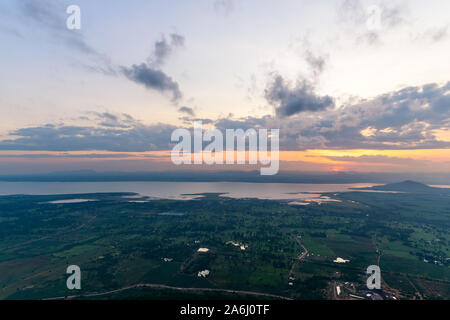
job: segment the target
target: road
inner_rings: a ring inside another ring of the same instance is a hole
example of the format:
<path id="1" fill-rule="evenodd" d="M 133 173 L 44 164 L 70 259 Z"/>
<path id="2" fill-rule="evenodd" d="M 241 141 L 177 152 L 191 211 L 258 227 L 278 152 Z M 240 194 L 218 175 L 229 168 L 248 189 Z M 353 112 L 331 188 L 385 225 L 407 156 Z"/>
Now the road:
<path id="1" fill-rule="evenodd" d="M 289 277 L 290 277 L 294 274 L 294 270 L 298 263 L 302 261 L 308 255 L 308 251 L 306 247 L 303 245 L 298 237 L 299 236 L 292 235 L 292 236 L 303 250 L 303 252 L 299 255 L 298 259 L 294 262 L 289 273 Z"/>
<path id="2" fill-rule="evenodd" d="M 265 297 L 284 300 L 294 300 L 288 297 L 259 292 L 247 291 L 234 290 L 228 289 L 206 288 L 190 288 L 176 287 L 159 284 L 149 284 L 141 283 L 143 284 L 138 284 L 124 287 L 114 290 L 98 293 L 89 293 L 80 295 L 76 295 L 63 297 L 58 297 L 43 299 L 46 300 L 62 300 L 66 299 L 68 300 L 78 298 L 83 298 L 96 297 L 122 292 L 128 290 L 139 288 L 144 288 L 161 289 L 181 291 L 200 292 L 219 292 L 235 294 L 247 295 Z"/>

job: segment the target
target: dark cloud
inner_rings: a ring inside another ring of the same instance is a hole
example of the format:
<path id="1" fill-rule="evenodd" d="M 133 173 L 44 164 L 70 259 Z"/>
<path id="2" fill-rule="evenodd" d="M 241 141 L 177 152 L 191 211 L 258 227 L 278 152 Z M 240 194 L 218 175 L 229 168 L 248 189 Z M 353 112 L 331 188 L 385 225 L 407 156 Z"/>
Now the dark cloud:
<path id="1" fill-rule="evenodd" d="M 418 87 L 410 87 L 390 93 L 383 94 L 369 100 L 363 100 L 339 108 L 329 109 L 324 112 L 314 113 L 303 113 L 301 117 L 281 117 L 267 116 L 262 118 L 222 119 L 216 121 L 216 127 L 225 128 L 280 128 L 280 147 L 284 150 L 315 149 L 319 148 L 336 149 L 409 149 L 440 148 L 450 148 L 450 142 L 437 139 L 433 130 L 450 131 L 450 82 L 444 85 L 430 84 Z"/>
<path id="2" fill-rule="evenodd" d="M 122 67 L 121 69 L 123 73 L 128 79 L 144 86 L 149 89 L 155 90 L 164 93 L 169 93 L 173 102 L 176 102 L 180 100 L 182 96 L 178 83 L 173 80 L 162 71 L 157 69 L 154 69 L 144 63 L 138 65 L 133 65 L 130 67 Z"/>
<path id="3" fill-rule="evenodd" d="M 72 154 L 63 152 L 56 154 L 44 154 L 40 153 L 36 154 L 0 154 L 0 158 L 15 158 L 34 159 L 38 159 L 47 158 L 51 159 L 66 158 L 79 158 L 94 159 L 117 158 L 124 158 L 137 157 L 138 155 L 134 156 L 127 153 L 99 153 L 77 154 Z M 144 155 L 139 155 L 140 158 Z"/>
<path id="4" fill-rule="evenodd" d="M 7 139 L 0 142 L 0 150 L 24 150 L 31 151 L 35 150 L 56 151 L 102 150 L 116 152 L 141 152 L 155 150 L 165 150 L 170 149 L 170 138 L 171 134 L 176 127 L 164 124 L 159 124 L 147 126 L 141 125 L 136 125 L 129 128 L 101 126 L 81 126 L 59 125 L 50 124 L 42 126 L 18 129 L 9 134 L 16 139 Z"/>
<path id="5" fill-rule="evenodd" d="M 214 121 L 210 119 L 195 119 L 191 116 L 180 119 L 186 123 L 185 128 L 190 128 L 195 120 L 208 124 L 214 124 L 219 130 L 261 128 L 280 129 L 280 150 L 329 149 L 400 149 L 450 148 L 450 142 L 439 140 L 435 134 L 435 130 L 450 132 L 450 82 L 443 85 L 434 84 L 412 87 L 380 95 L 370 100 L 362 100 L 339 108 L 329 109 L 324 112 L 306 112 L 300 117 L 278 117 L 274 116 L 234 118 L 231 115 Z M 171 133 L 177 127 L 165 124 L 144 125 L 127 114 L 92 113 L 83 121 L 92 120 L 94 124 L 87 126 L 56 125 L 52 124 L 19 129 L 9 133 L 9 138 L 0 142 L 0 150 L 38 150 L 59 151 L 82 150 L 105 150 L 115 152 L 140 152 L 152 150 L 166 150 L 171 148 L 170 139 Z M 365 158 L 361 160 L 376 162 L 375 158 Z M 347 161 L 359 161 L 356 159 L 341 159 Z"/>
<path id="6" fill-rule="evenodd" d="M 326 140 L 327 147 L 336 148 L 349 147 L 398 149 L 417 148 L 445 148 L 449 146 L 448 142 L 436 140 L 433 134 L 433 130 L 445 128 L 449 129 L 450 119 L 450 82 L 442 86 L 435 84 L 426 85 L 421 87 L 410 87 L 394 92 L 382 95 L 370 100 L 361 102 L 326 114 L 321 120 L 306 127 L 303 133 L 320 136 Z"/>
<path id="7" fill-rule="evenodd" d="M 182 121 L 184 125 L 188 126 L 192 126 L 194 122 L 202 122 L 203 125 L 212 124 L 214 123 L 214 120 L 209 119 L 205 118 L 195 118 L 188 116 L 184 116 L 186 117 L 181 117 L 178 119 Z"/>
<path id="8" fill-rule="evenodd" d="M 313 112 L 321 111 L 334 106 L 333 98 L 326 96 L 319 96 L 314 92 L 315 90 L 313 84 L 304 79 L 303 80 L 299 80 L 295 86 L 290 86 L 283 77 L 279 75 L 275 75 L 265 91 L 265 98 L 270 104 L 276 108 L 277 115 L 281 117 L 288 117 L 299 113 L 308 111 Z"/>
<path id="9" fill-rule="evenodd" d="M 218 119 L 215 123 L 216 128 L 223 131 L 227 129 L 240 129 L 247 130 L 253 128 L 268 128 L 268 120 L 272 118 L 270 116 L 266 116 L 261 118 L 252 117 L 248 117 L 235 120 L 235 119 L 226 118 Z"/>
<path id="10" fill-rule="evenodd" d="M 118 115 L 107 112 L 100 113 L 96 112 L 89 112 L 88 114 L 94 115 L 96 120 L 100 126 L 116 128 L 131 128 L 140 124 L 140 122 L 129 115 L 124 113 Z M 87 116 L 85 120 L 90 120 Z"/>
<path id="11" fill-rule="evenodd" d="M 298 43 L 301 56 L 307 64 L 307 72 L 298 76 L 295 84 L 292 84 L 275 71 L 270 74 L 268 83 L 265 90 L 265 97 L 271 106 L 275 108 L 276 115 L 283 118 L 306 112 L 319 112 L 334 106 L 334 99 L 329 96 L 321 96 L 316 93 L 320 79 L 325 70 L 328 63 L 328 55 L 320 54 L 313 47 L 307 37 L 306 37 Z"/>
<path id="12" fill-rule="evenodd" d="M 304 54 L 306 62 L 308 63 L 310 70 L 311 68 L 312 74 L 316 77 L 317 77 L 323 73 L 327 62 L 326 57 L 314 54 L 310 49 L 306 49 Z"/>
<path id="13" fill-rule="evenodd" d="M 45 29 L 52 34 L 53 38 L 71 47 L 84 54 L 88 55 L 91 59 L 89 64 L 81 63 L 81 66 L 87 70 L 113 76 L 122 73 L 129 79 L 146 87 L 157 91 L 170 94 L 173 102 L 177 102 L 182 96 L 178 83 L 164 73 L 159 67 L 164 64 L 175 48 L 184 46 L 185 38 L 181 35 L 174 33 L 169 35 L 169 40 L 163 35 L 161 40 L 155 42 L 152 54 L 148 59 L 148 63 L 136 64 L 129 67 L 118 67 L 112 64 L 109 58 L 105 55 L 98 52 L 87 43 L 79 30 L 68 30 L 66 26 L 66 7 L 69 3 L 58 2 L 46 0 L 39 1 L 29 0 L 22 0 L 19 6 L 21 13 L 25 18 L 27 22 L 32 21 Z"/>
<path id="14" fill-rule="evenodd" d="M 164 64 L 169 56 L 172 54 L 174 49 L 184 46 L 185 40 L 184 36 L 175 33 L 170 35 L 170 40 L 169 42 L 163 34 L 161 41 L 155 41 L 154 48 L 153 57 L 150 57 L 149 60 L 150 64 L 153 65 L 160 66 Z"/>
<path id="15" fill-rule="evenodd" d="M 177 110 L 181 113 L 184 113 L 188 115 L 188 116 L 195 117 L 195 113 L 193 109 L 189 107 L 183 106 L 184 107 L 181 107 Z"/>
<path id="16" fill-rule="evenodd" d="M 324 54 L 315 46 L 311 42 L 310 37 L 306 36 L 302 39 L 300 39 L 296 45 L 300 54 L 300 56 L 304 59 L 307 64 L 309 70 L 308 70 L 311 76 L 307 78 L 313 78 L 312 81 L 317 82 L 319 78 L 325 70 L 327 66 L 329 58 L 328 55 Z"/>
<path id="17" fill-rule="evenodd" d="M 60 124 L 61 125 L 49 124 L 45 125 L 19 129 L 9 133 L 11 139 L 7 139 L 0 142 L 0 150 L 26 150 L 65 151 L 100 150 L 116 152 L 141 152 L 155 150 L 165 150 L 169 149 L 170 143 L 170 136 L 175 127 L 167 124 L 143 125 L 137 120 L 127 114 L 114 114 L 107 112 L 88 112 L 87 115 L 82 117 L 84 121 L 90 121 L 91 124 L 84 126 L 79 126 Z M 104 157 L 108 157 L 107 153 Z"/>
<path id="18" fill-rule="evenodd" d="M 170 35 L 170 43 L 166 39 L 164 35 L 161 41 L 156 41 L 154 45 L 154 51 L 148 59 L 147 63 L 136 64 L 129 67 L 120 67 L 121 71 L 128 79 L 144 86 L 148 89 L 156 90 L 162 93 L 169 93 L 171 97 L 172 102 L 176 103 L 183 97 L 178 83 L 159 68 L 164 64 L 175 48 L 184 46 L 185 39 L 183 36 L 174 33 Z"/>

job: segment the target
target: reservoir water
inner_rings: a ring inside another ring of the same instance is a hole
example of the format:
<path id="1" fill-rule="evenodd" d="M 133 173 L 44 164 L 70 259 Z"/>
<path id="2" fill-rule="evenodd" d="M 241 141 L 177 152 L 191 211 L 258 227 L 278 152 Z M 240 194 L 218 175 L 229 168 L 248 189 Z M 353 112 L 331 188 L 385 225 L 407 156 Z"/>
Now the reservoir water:
<path id="1" fill-rule="evenodd" d="M 131 192 L 146 196 L 157 198 L 174 199 L 192 199 L 192 194 L 205 193 L 225 193 L 225 196 L 236 198 L 283 199 L 307 199 L 325 193 L 341 192 L 348 191 L 353 188 L 369 187 L 375 185 L 366 183 L 348 184 L 303 184 L 281 183 L 256 183 L 234 182 L 0 182 L 0 195 L 13 195 L 17 194 L 38 195 L 69 194 L 99 193 L 120 192 Z"/>

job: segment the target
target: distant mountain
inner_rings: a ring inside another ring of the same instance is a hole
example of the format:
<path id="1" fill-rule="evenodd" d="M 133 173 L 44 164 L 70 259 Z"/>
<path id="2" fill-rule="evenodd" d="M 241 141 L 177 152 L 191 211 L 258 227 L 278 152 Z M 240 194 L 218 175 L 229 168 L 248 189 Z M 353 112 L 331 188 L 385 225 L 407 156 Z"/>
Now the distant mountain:
<path id="1" fill-rule="evenodd" d="M 386 191 L 406 192 L 409 193 L 450 193 L 449 189 L 431 187 L 425 184 L 414 181 L 409 180 L 401 182 L 388 184 L 379 186 L 375 186 L 368 188 L 361 188 L 357 190 L 365 190 Z"/>
<path id="2" fill-rule="evenodd" d="M 345 172 L 306 172 L 280 171 L 277 175 L 271 176 L 261 176 L 259 170 L 247 171 L 233 171 L 229 170 L 215 171 L 204 170 L 144 172 L 101 171 L 85 170 L 80 170 L 76 171 L 58 171 L 46 173 L 22 174 L 0 174 L 0 182 L 109 182 L 132 181 L 155 181 L 200 182 L 242 182 L 265 183 L 295 183 L 318 184 L 347 184 L 358 183 L 381 184 L 391 183 L 408 178 L 426 182 L 431 184 L 442 185 L 448 184 L 450 180 L 450 173 L 436 173 L 432 174 L 422 173 L 410 174 L 412 173 L 367 173 Z"/>
<path id="3" fill-rule="evenodd" d="M 79 171 L 62 171 L 46 173 L 24 174 L 0 175 L 0 181 L 5 181 L 16 182 L 20 181 L 49 182 L 55 181 L 60 182 L 81 182 L 92 181 L 101 182 L 124 181 L 167 181 L 190 182 L 243 182 L 266 183 L 298 183 L 321 184 L 340 184 L 363 183 L 386 183 L 395 181 L 390 174 L 389 179 L 380 174 L 375 175 L 347 172 L 300 172 L 280 171 L 276 176 L 261 176 L 259 170 L 247 171 L 233 171 L 229 170 L 217 171 L 176 171 L 154 172 L 98 172 L 90 170 L 81 170 Z"/>
<path id="4" fill-rule="evenodd" d="M 383 185 L 384 186 L 374 186 L 373 189 L 377 190 L 390 191 L 411 192 L 419 192 L 430 191 L 434 189 L 436 189 L 422 183 L 409 180 L 401 182 Z"/>

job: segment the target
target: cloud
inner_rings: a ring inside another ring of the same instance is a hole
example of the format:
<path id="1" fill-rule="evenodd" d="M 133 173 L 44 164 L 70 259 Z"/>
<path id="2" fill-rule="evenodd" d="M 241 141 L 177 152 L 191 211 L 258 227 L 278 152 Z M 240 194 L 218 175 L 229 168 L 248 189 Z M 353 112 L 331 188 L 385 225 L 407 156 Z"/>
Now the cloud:
<path id="1" fill-rule="evenodd" d="M 229 15 L 234 9 L 234 4 L 233 0 L 215 0 L 213 5 L 216 12 L 226 14 L 224 15 Z"/>
<path id="2" fill-rule="evenodd" d="M 192 127 L 194 122 L 202 122 L 203 125 L 214 124 L 214 120 L 206 118 L 194 118 L 190 116 L 183 116 L 185 117 L 180 117 L 179 120 L 182 121 L 185 126 Z"/>
<path id="3" fill-rule="evenodd" d="M 10 132 L 11 139 L 6 139 L 0 142 L 0 150 L 22 150 L 31 151 L 35 150 L 56 151 L 75 151 L 100 150 L 116 152 L 140 152 L 156 150 L 165 150 L 170 149 L 170 138 L 171 134 L 176 127 L 170 125 L 164 124 L 147 125 L 135 124 L 126 128 L 121 125 L 114 126 L 100 122 L 92 126 L 57 125 L 51 124 L 27 128 L 23 128 Z"/>
<path id="4" fill-rule="evenodd" d="M 393 5 L 384 1 L 378 3 L 377 5 L 365 6 L 361 0 L 345 0 L 340 3 L 337 12 L 339 22 L 347 27 L 347 31 L 354 34 L 356 39 L 358 42 L 367 43 L 371 45 L 379 44 L 381 41 L 382 35 L 406 23 L 406 7 L 399 5 Z"/>
<path id="5" fill-rule="evenodd" d="M 327 95 L 321 96 L 316 93 L 322 75 L 327 67 L 328 59 L 327 55 L 317 53 L 317 50 L 313 50 L 312 45 L 306 37 L 299 42 L 300 48 L 300 54 L 307 66 L 307 73 L 298 75 L 295 84 L 291 83 L 278 73 L 274 72 L 270 73 L 264 94 L 265 98 L 270 105 L 275 108 L 276 115 L 281 118 L 288 117 L 301 113 L 308 112 L 317 112 L 325 110 L 334 106 L 334 99 Z"/>
<path id="6" fill-rule="evenodd" d="M 177 110 L 181 113 L 184 113 L 188 115 L 188 116 L 195 117 L 195 113 L 193 109 L 185 106 L 181 107 Z"/>
<path id="7" fill-rule="evenodd" d="M 313 84 L 304 79 L 297 81 L 296 86 L 290 86 L 283 77 L 279 75 L 275 75 L 265 91 L 265 98 L 270 104 L 276 108 L 276 114 L 281 117 L 288 117 L 299 113 L 308 111 L 313 112 L 321 111 L 334 106 L 333 98 L 326 96 L 319 96 L 313 91 L 315 90 Z"/>
<path id="8" fill-rule="evenodd" d="M 100 126 L 116 128 L 131 128 L 140 124 L 140 122 L 129 115 L 125 113 L 118 115 L 107 112 L 100 113 L 96 112 L 90 112 L 86 113 L 94 115 Z M 90 120 L 87 116 L 84 120 Z"/>
<path id="9" fill-rule="evenodd" d="M 124 75 L 130 80 L 146 87 L 146 88 L 158 91 L 162 93 L 170 93 L 172 102 L 176 102 L 180 100 L 182 96 L 178 83 L 174 81 L 171 77 L 167 76 L 163 71 L 153 68 L 144 63 L 138 65 L 133 65 L 130 67 L 122 67 L 121 70 Z"/>
<path id="10" fill-rule="evenodd" d="M 431 30 L 430 30 L 432 42 L 438 42 L 448 37 L 448 31 L 449 27 L 448 25 L 443 27 Z"/>
<path id="11" fill-rule="evenodd" d="M 123 158 L 142 157 L 146 157 L 146 155 L 131 155 L 128 153 L 96 153 L 78 154 L 74 154 L 63 152 L 55 154 L 32 153 L 30 154 L 0 154 L 0 158 L 13 158 L 36 159 L 41 159 L 45 158 L 50 159 L 57 159 L 74 158 L 95 159 L 118 158 Z"/>
<path id="12" fill-rule="evenodd" d="M 80 30 L 69 30 L 66 26 L 66 22 L 67 16 L 66 11 L 66 7 L 63 2 L 44 0 L 37 1 L 31 0 L 22 0 L 19 5 L 20 14 L 27 25 L 31 22 L 35 24 L 34 28 L 37 29 L 36 26 L 49 32 L 54 42 L 59 44 L 61 43 L 87 56 L 91 59 L 91 64 L 80 64 L 86 69 L 91 71 L 98 72 L 108 75 L 116 75 L 116 71 L 108 56 L 98 51 L 88 44 Z M 13 29 L 9 32 L 15 32 Z M 23 37 L 19 34 L 17 35 Z"/>
<path id="13" fill-rule="evenodd" d="M 436 132 L 450 132 L 450 82 L 442 85 L 431 84 L 415 87 L 410 87 L 380 95 L 371 99 L 358 101 L 342 107 L 314 112 L 304 112 L 301 117 L 284 117 L 268 116 L 261 118 L 250 117 L 238 119 L 223 118 L 216 121 L 216 126 L 222 128 L 280 128 L 280 147 L 284 150 L 325 149 L 403 149 L 450 148 L 450 140 L 436 136 Z M 280 86 L 289 93 L 298 91 L 291 89 L 286 90 L 284 84 Z M 286 108 L 281 111 L 290 110 Z"/>
<path id="14" fill-rule="evenodd" d="M 29 23 L 30 18 L 32 21 L 50 31 L 56 39 L 85 54 L 102 56 L 98 52 L 89 45 L 87 43 L 81 33 L 66 28 L 66 9 L 62 3 L 46 0 L 39 1 L 29 0 L 23 0 L 20 4 L 21 12 Z"/>
<path id="15" fill-rule="evenodd" d="M 372 99 L 361 100 L 342 107 L 313 112 L 304 112 L 301 117 L 280 117 L 274 116 L 235 118 L 231 116 L 220 118 L 214 121 L 210 119 L 195 119 L 189 116 L 182 119 L 188 129 L 193 120 L 201 120 L 205 124 L 212 124 L 220 130 L 233 129 L 265 128 L 272 129 L 280 128 L 280 150 L 332 149 L 378 149 L 382 150 L 437 149 L 450 149 L 450 139 L 444 134 L 450 131 L 450 82 L 443 84 L 433 83 L 421 86 L 405 88 L 377 96 Z M 90 125 L 84 125 L 50 124 L 18 129 L 10 132 L 8 138 L 0 141 L 0 150 L 78 151 L 83 150 L 105 150 L 115 152 L 141 152 L 155 150 L 171 150 L 170 138 L 172 131 L 177 127 L 165 124 L 146 125 L 126 114 L 119 114 L 90 112 L 87 117 L 83 115 L 83 121 L 91 121 Z M 364 158 L 360 160 L 376 162 L 376 158 Z M 289 87 L 287 93 L 298 92 Z M 340 159 L 347 161 L 357 162 L 357 159 Z M 287 86 L 281 85 L 282 90 Z"/>
<path id="16" fill-rule="evenodd" d="M 121 66 L 120 71 L 130 80 L 144 86 L 148 89 L 151 89 L 163 93 L 169 93 L 171 97 L 172 102 L 177 103 L 182 97 L 182 93 L 179 87 L 180 85 L 159 68 L 164 64 L 175 48 L 184 47 L 185 37 L 174 33 L 170 35 L 170 42 L 167 41 L 164 35 L 161 40 L 155 42 L 154 46 L 154 50 L 147 63 L 135 64 L 130 67 Z"/>
<path id="17" fill-rule="evenodd" d="M 324 72 L 328 64 L 329 56 L 319 51 L 317 47 L 312 44 L 308 36 L 306 36 L 298 42 L 298 48 L 300 55 L 305 61 L 307 65 L 310 76 L 303 78 L 312 78 L 312 82 L 318 82 L 319 78 Z"/>
<path id="18" fill-rule="evenodd" d="M 164 64 L 169 56 L 173 53 L 174 49 L 179 48 L 184 46 L 185 40 L 184 36 L 174 33 L 170 35 L 170 42 L 165 39 L 167 38 L 163 35 L 161 40 L 155 42 L 154 47 L 153 57 L 149 58 L 150 65 L 160 66 Z"/>
<path id="19" fill-rule="evenodd" d="M 414 40 L 422 40 L 429 41 L 433 43 L 437 43 L 444 40 L 448 38 L 449 34 L 449 25 L 444 26 L 428 28 L 422 33 L 420 33 L 414 36 Z"/>
<path id="20" fill-rule="evenodd" d="M 82 34 L 78 31 L 70 30 L 66 28 L 66 9 L 63 3 L 46 0 L 39 1 L 29 0 L 23 0 L 19 6 L 21 14 L 25 18 L 27 22 L 32 21 L 45 29 L 51 33 L 54 39 L 65 44 L 78 51 L 91 57 L 91 64 L 81 63 L 81 66 L 87 70 L 113 76 L 122 73 L 130 80 L 145 86 L 146 88 L 155 90 L 164 93 L 169 93 L 173 102 L 177 102 L 182 96 L 178 83 L 163 72 L 160 68 L 166 61 L 176 48 L 184 47 L 185 37 L 176 33 L 170 34 L 169 40 L 163 35 L 161 40 L 155 42 L 153 51 L 151 55 L 148 59 L 148 63 L 135 64 L 130 67 L 118 67 L 112 64 L 109 58 L 105 55 L 98 52 L 86 42 Z"/>
<path id="21" fill-rule="evenodd" d="M 450 82 L 444 85 L 431 84 L 419 87 L 410 87 L 397 91 L 381 95 L 370 100 L 360 102 L 326 114 L 318 121 L 314 122 L 303 131 L 305 134 L 318 135 L 324 138 L 328 147 L 335 148 L 349 147 L 354 148 L 377 148 L 397 149 L 420 148 L 446 148 L 450 146 L 448 142 L 437 141 L 432 133 L 436 129 L 449 128 L 450 120 Z M 370 134 L 363 130 L 370 128 Z"/>
<path id="22" fill-rule="evenodd" d="M 239 119 L 224 118 L 216 120 L 215 124 L 216 128 L 223 131 L 227 129 L 241 129 L 246 130 L 252 128 L 270 128 L 269 120 L 272 119 L 269 115 L 261 118 L 252 117 L 248 117 Z"/>
<path id="23" fill-rule="evenodd" d="M 323 73 L 325 69 L 327 63 L 327 59 L 326 57 L 314 54 L 310 49 L 306 49 L 304 53 L 304 56 L 307 63 L 315 78 L 316 77 L 317 77 Z"/>
<path id="24" fill-rule="evenodd" d="M 409 165 L 424 166 L 424 164 L 432 164 L 432 162 L 427 160 L 417 160 L 409 158 L 391 157 L 383 155 L 364 155 L 362 156 L 324 156 L 327 158 L 336 161 L 352 162 L 361 163 L 369 163 L 376 164 L 376 163 L 396 165 L 402 166 Z"/>

